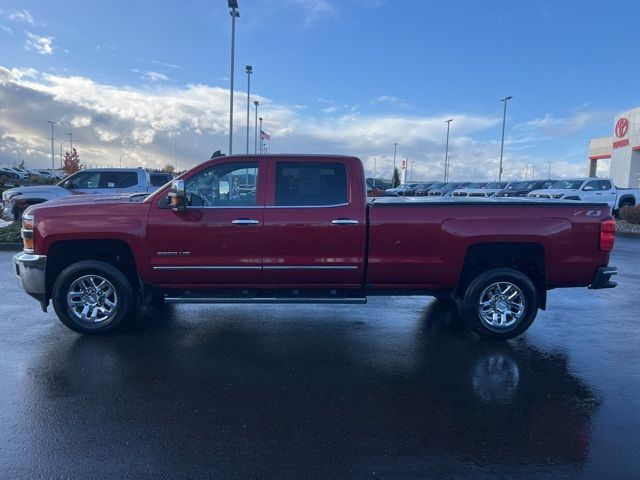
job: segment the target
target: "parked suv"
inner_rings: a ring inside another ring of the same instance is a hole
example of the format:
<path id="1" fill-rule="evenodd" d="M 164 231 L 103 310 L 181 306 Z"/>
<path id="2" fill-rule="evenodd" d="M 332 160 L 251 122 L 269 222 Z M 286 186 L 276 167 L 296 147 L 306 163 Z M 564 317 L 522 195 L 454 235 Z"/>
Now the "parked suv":
<path id="1" fill-rule="evenodd" d="M 5 191 L 2 196 L 4 215 L 10 218 L 19 219 L 26 208 L 32 205 L 75 194 L 137 193 L 150 193 L 158 187 L 151 184 L 150 174 L 141 168 L 119 169 L 98 168 L 82 170 L 68 177 L 55 185 L 26 186 L 13 188 Z M 164 185 L 168 180 L 161 183 Z"/>
<path id="2" fill-rule="evenodd" d="M 559 180 L 554 182 L 546 189 L 532 191 L 528 196 L 534 198 L 560 199 L 602 203 L 607 203 L 615 213 L 620 208 L 627 206 L 633 206 L 639 204 L 640 194 L 640 189 L 617 189 L 611 179 L 607 179 L 587 178 L 588 179 L 577 179 Z"/>

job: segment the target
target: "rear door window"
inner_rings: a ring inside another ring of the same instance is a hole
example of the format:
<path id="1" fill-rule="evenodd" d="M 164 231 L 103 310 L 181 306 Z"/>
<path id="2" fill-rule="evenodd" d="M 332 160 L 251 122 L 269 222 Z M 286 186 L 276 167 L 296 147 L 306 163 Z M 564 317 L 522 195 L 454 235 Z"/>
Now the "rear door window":
<path id="1" fill-rule="evenodd" d="M 599 180 L 598 183 L 598 190 L 603 191 L 610 190 L 612 187 L 611 182 L 608 180 Z"/>
<path id="2" fill-rule="evenodd" d="M 138 177 L 137 172 L 102 172 L 100 175 L 99 188 L 109 189 L 110 188 L 127 188 L 136 186 L 138 182 Z"/>
<path id="3" fill-rule="evenodd" d="M 340 205 L 348 203 L 348 188 L 346 166 L 340 163 L 280 162 L 276 162 L 276 186 L 275 205 L 280 206 L 321 206 Z"/>

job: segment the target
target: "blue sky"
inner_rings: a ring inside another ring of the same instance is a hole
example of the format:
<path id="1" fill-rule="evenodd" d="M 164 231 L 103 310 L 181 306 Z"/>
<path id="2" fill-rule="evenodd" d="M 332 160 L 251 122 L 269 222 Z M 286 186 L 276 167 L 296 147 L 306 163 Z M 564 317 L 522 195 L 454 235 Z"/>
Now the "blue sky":
<path id="1" fill-rule="evenodd" d="M 640 105 L 640 92 L 636 87 L 639 2 L 509 2 L 487 1 L 445 2 L 382 0 L 239 0 L 240 14 L 237 25 L 235 154 L 243 151 L 246 92 L 245 64 L 253 64 L 252 90 L 264 106 L 265 128 L 272 133 L 271 151 L 331 152 L 359 155 L 371 170 L 373 156 L 382 175 L 389 173 L 394 141 L 400 142 L 398 153 L 414 161 L 416 178 L 437 178 L 443 165 L 446 118 L 454 117 L 451 133 L 452 177 L 496 177 L 502 113 L 500 97 L 514 95 L 509 105 L 505 154 L 505 175 L 523 179 L 526 162 L 543 170 L 546 160 L 557 162 L 558 175 L 585 175 L 588 138 L 611 134 L 614 113 Z M 17 149 L 38 166 L 47 164 L 46 119 L 58 119 L 60 134 L 72 130 L 87 164 L 111 164 L 125 151 L 131 163 L 164 164 L 172 159 L 174 136 L 183 167 L 201 162 L 216 148 L 227 150 L 230 18 L 225 0 L 181 2 L 165 1 L 56 2 L 0 0 L 0 98 L 0 163 L 10 163 Z"/>

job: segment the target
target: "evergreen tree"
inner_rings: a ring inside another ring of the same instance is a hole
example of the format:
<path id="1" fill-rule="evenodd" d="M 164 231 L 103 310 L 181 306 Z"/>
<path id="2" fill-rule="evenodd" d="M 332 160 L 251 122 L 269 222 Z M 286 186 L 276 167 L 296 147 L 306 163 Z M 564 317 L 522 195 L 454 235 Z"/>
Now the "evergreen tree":
<path id="1" fill-rule="evenodd" d="M 400 177 L 399 172 L 397 168 L 394 168 L 393 176 L 392 181 L 392 188 L 398 187 L 400 184 Z"/>

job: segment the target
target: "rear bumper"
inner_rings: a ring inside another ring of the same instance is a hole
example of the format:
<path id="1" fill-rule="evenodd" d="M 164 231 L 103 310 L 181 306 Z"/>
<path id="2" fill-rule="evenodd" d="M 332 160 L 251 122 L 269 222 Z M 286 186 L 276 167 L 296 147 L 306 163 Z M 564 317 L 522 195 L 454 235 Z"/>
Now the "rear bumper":
<path id="1" fill-rule="evenodd" d="M 14 255 L 13 260 L 16 274 L 20 284 L 27 294 L 38 300 L 45 312 L 48 302 L 46 296 L 45 269 L 46 267 L 46 256 L 42 255 L 36 255 L 23 252 Z"/>
<path id="2" fill-rule="evenodd" d="M 599 267 L 597 271 L 593 281 L 588 288 L 591 289 L 598 289 L 613 288 L 617 286 L 617 283 L 610 280 L 611 276 L 617 274 L 617 267 L 609 266 Z"/>

